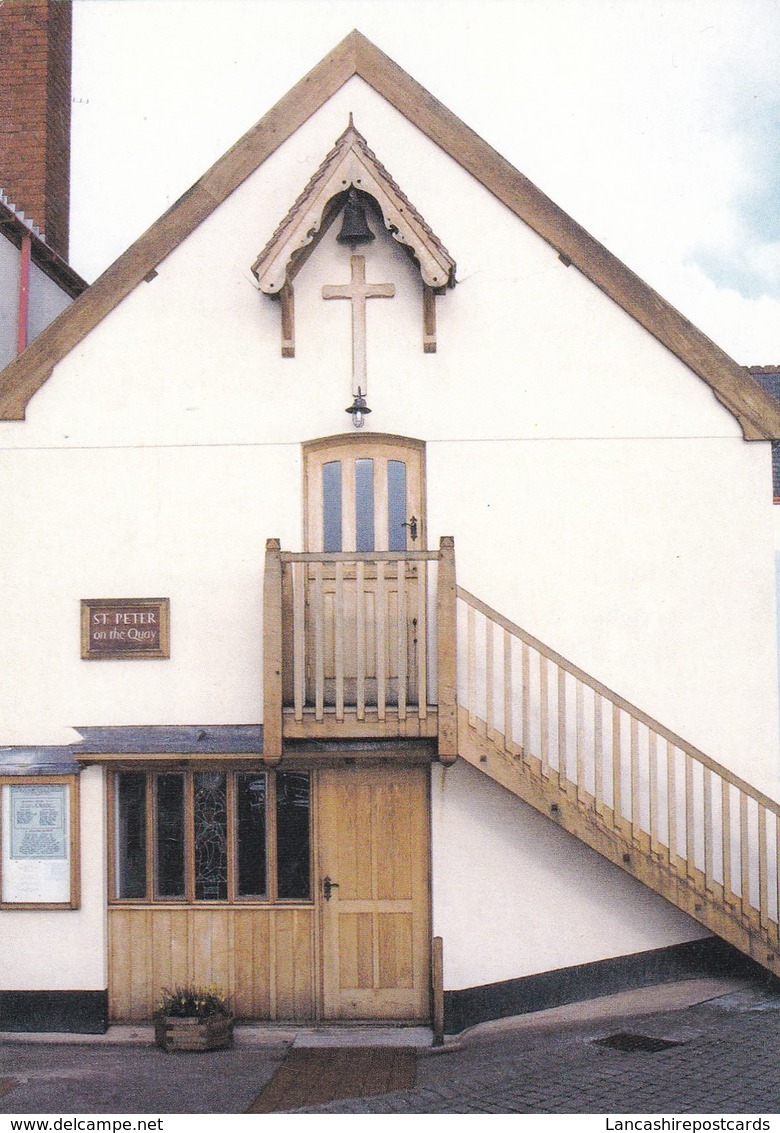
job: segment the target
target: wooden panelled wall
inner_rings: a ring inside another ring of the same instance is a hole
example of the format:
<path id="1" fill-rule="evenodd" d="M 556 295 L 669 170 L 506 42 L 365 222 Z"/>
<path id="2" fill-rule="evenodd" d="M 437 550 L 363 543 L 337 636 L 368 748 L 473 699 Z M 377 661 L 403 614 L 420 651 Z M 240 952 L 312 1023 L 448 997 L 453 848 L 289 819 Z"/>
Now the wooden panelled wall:
<path id="1" fill-rule="evenodd" d="M 229 992 L 237 1017 L 288 1020 L 312 1019 L 315 1015 L 314 907 L 235 908 L 141 907 L 109 909 L 109 1015 L 112 1020 L 147 1020 L 155 1011 L 161 988 L 187 984 L 206 985 L 215 983 Z"/>

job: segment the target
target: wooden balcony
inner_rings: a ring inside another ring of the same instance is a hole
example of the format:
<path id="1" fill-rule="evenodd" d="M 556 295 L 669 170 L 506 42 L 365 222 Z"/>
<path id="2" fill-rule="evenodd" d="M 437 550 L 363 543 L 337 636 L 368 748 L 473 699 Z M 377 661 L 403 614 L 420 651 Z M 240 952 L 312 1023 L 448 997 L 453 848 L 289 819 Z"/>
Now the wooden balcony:
<path id="1" fill-rule="evenodd" d="M 444 536 L 437 551 L 313 553 L 282 552 L 277 539 L 267 541 L 264 586 L 264 760 L 273 764 L 281 759 L 285 740 L 415 738 L 437 739 L 439 758 L 450 761 L 457 755 L 456 656 L 456 587 L 453 539 Z"/>

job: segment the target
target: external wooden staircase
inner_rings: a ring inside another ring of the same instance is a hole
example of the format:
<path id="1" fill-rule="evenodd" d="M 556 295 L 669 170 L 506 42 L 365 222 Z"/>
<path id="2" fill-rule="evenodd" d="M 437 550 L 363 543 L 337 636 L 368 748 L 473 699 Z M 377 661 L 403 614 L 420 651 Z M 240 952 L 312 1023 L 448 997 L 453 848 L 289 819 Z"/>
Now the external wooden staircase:
<path id="1" fill-rule="evenodd" d="M 461 757 L 773 973 L 780 976 L 780 942 L 778 920 L 780 904 L 780 806 L 458 586 L 457 591 L 458 655 L 458 752 Z"/>
<path id="2" fill-rule="evenodd" d="M 302 741 L 374 740 L 435 743 L 443 764 L 461 757 L 776 975 L 780 975 L 780 805 L 595 680 L 456 584 L 453 539 L 445 536 L 437 551 L 322 553 L 282 553 L 278 539 L 267 543 L 264 594 L 264 760 L 271 766 L 284 758 L 289 746 Z"/>

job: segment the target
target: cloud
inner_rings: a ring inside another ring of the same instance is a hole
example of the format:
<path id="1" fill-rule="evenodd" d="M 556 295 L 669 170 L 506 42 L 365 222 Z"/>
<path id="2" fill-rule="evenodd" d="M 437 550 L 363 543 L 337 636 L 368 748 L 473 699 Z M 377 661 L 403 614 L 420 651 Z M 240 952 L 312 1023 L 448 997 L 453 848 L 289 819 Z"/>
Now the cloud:
<path id="1" fill-rule="evenodd" d="M 715 222 L 700 230 L 689 246 L 688 256 L 718 287 L 735 291 L 747 300 L 780 299 L 780 97 L 776 61 L 780 48 L 780 11 L 775 4 L 746 1 L 741 33 L 732 43 L 724 45 L 708 75 L 709 105 L 708 128 L 728 158 L 722 165 L 729 175 L 720 183 Z M 709 168 L 703 168 L 701 178 L 703 194 L 709 193 Z"/>

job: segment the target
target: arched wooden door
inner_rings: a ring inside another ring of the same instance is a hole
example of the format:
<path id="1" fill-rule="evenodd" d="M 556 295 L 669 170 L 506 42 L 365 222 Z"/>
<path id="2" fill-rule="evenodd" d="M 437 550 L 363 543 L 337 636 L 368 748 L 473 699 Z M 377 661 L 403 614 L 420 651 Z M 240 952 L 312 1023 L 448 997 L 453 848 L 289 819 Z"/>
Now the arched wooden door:
<path id="1" fill-rule="evenodd" d="M 422 442 L 400 437 L 380 434 L 348 435 L 313 441 L 305 446 L 305 528 L 306 550 L 316 552 L 358 552 L 419 550 L 425 548 L 424 446 Z"/>
<path id="2" fill-rule="evenodd" d="M 369 556 L 389 552 L 399 557 L 406 552 L 424 550 L 426 533 L 424 454 L 423 442 L 379 434 L 357 436 L 345 435 L 312 442 L 305 447 L 305 538 L 307 551 L 328 554 L 355 554 L 367 561 L 346 563 L 339 581 L 334 563 L 326 563 L 321 575 L 311 572 L 307 584 L 312 606 L 322 604 L 324 634 L 329 635 L 337 623 L 333 613 L 340 585 L 345 619 L 343 636 L 345 704 L 356 704 L 358 678 L 365 705 L 398 705 L 401 688 L 405 705 L 417 705 L 421 692 L 419 648 L 425 648 L 426 635 L 420 621 L 425 573 L 416 561 L 375 561 Z M 325 645 L 324 697 L 326 706 L 335 704 L 336 643 L 327 639 Z M 317 653 L 312 641 L 306 651 L 311 664 Z M 315 675 L 311 669 L 306 676 L 308 690 L 314 687 Z M 358 657 L 358 641 L 365 641 L 366 655 Z M 314 585 L 323 587 L 322 597 L 314 598 Z M 383 633 L 375 634 L 377 618 L 382 622 Z M 309 633 L 315 633 L 315 619 L 309 619 Z M 365 619 L 358 634 L 356 617 Z"/>

